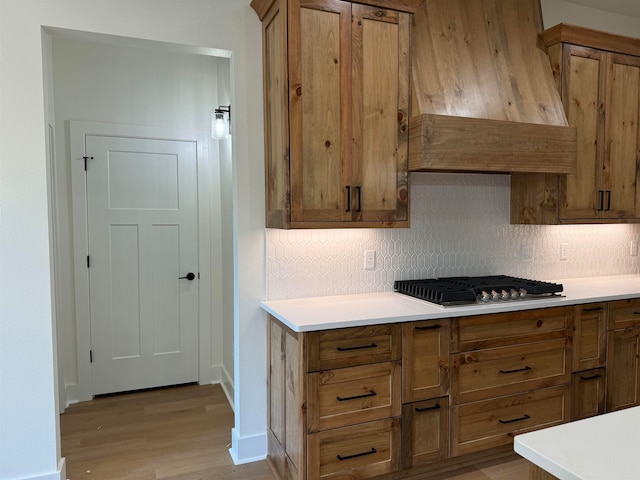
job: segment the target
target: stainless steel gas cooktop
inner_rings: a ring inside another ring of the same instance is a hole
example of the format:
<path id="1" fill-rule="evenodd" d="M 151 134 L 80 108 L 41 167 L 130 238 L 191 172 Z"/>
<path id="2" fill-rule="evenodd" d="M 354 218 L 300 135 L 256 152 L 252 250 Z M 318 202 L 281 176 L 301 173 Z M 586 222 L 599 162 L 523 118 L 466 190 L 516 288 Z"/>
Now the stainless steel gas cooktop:
<path id="1" fill-rule="evenodd" d="M 433 279 L 413 280 L 395 280 L 394 285 L 394 291 L 444 306 L 449 306 L 469 304 L 488 304 L 499 302 L 530 300 L 553 297 L 561 297 L 560 292 L 564 291 L 562 284 L 527 279 L 502 275 L 492 276 L 460 277 L 449 277 Z"/>

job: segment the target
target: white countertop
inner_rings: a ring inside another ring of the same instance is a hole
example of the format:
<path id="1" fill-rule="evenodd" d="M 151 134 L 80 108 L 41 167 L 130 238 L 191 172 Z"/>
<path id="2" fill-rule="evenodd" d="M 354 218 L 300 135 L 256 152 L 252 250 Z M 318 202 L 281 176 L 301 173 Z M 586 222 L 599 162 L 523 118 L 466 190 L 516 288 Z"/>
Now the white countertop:
<path id="1" fill-rule="evenodd" d="M 563 297 L 556 297 L 545 299 L 500 302 L 488 305 L 468 305 L 452 307 L 443 307 L 402 294 L 391 292 L 302 298 L 279 300 L 267 300 L 260 303 L 261 307 L 296 332 L 300 332 L 419 320 L 436 319 L 560 306 L 640 297 L 640 275 L 619 275 L 587 278 L 545 280 L 563 284 Z"/>
<path id="2" fill-rule="evenodd" d="M 610 413 L 515 436 L 514 451 L 542 469 L 562 480 L 640 480 L 640 406 Z"/>

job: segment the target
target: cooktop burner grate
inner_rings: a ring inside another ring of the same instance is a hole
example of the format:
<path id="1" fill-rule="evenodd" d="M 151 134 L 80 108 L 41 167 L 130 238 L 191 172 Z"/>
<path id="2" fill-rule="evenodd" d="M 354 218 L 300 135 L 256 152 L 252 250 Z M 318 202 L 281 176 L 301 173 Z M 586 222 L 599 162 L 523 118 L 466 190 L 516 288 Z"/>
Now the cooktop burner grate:
<path id="1" fill-rule="evenodd" d="M 509 300 L 517 300 L 551 296 L 563 291 L 563 285 L 559 284 L 501 275 L 492 276 L 464 277 L 450 277 L 420 280 L 399 280 L 394 282 L 394 291 L 442 305 L 452 305 L 470 303 L 488 303 L 492 301 Z"/>

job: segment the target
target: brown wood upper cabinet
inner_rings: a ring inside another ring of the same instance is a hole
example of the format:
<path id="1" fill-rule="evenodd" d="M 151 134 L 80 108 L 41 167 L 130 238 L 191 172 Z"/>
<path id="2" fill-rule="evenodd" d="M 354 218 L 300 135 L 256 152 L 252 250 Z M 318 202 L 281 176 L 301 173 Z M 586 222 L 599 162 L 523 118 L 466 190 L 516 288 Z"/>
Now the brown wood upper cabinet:
<path id="1" fill-rule="evenodd" d="M 396 2 L 380 0 L 355 3 L 337 0 L 254 0 L 251 5 L 263 21 L 263 41 L 265 100 L 266 218 L 267 228 L 408 227 L 408 186 L 407 155 L 408 151 L 410 11 L 421 2 L 414 0 Z"/>
<path id="2" fill-rule="evenodd" d="M 603 223 L 640 221 L 640 171 L 638 167 L 640 147 L 640 40 L 613 35 L 564 24 L 546 30 L 541 36 L 546 45 L 569 124 L 577 128 L 578 137 L 577 158 L 578 167 L 575 175 L 523 175 L 512 177 L 511 223 Z"/>

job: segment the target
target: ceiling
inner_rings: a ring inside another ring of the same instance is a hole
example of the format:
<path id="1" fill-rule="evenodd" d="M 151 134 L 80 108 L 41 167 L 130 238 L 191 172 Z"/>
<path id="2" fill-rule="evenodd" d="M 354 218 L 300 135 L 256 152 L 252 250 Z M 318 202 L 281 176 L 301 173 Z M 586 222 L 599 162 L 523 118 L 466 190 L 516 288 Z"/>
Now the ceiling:
<path id="1" fill-rule="evenodd" d="M 569 2 L 614 13 L 640 18 L 640 1 L 636 0 L 567 0 Z"/>

